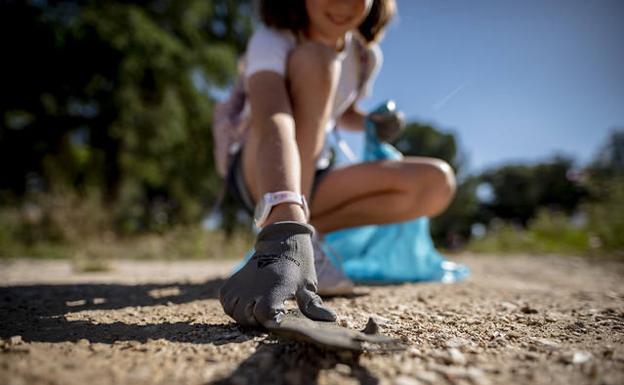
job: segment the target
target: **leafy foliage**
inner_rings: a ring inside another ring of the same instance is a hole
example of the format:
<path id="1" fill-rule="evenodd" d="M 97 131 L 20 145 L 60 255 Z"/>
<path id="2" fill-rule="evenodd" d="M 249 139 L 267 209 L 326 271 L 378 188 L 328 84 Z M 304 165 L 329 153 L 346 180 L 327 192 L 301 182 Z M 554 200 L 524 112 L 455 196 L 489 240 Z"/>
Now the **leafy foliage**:
<path id="1" fill-rule="evenodd" d="M 225 86 L 234 74 L 236 57 L 243 49 L 251 29 L 251 10 L 247 1 L 219 0 L 212 1 L 194 0 L 154 1 L 106 1 L 0 2 L 0 26 L 3 36 L 14 36 L 8 42 L 8 54 L 3 58 L 4 70 L 0 75 L 3 90 L 0 106 L 0 162 L 3 166 L 0 188 L 5 204 L 32 192 L 51 191 L 69 186 L 84 193 L 93 188 L 103 190 L 102 199 L 110 203 L 120 228 L 125 232 L 159 228 L 177 220 L 182 222 L 197 220 L 201 214 L 203 200 L 214 198 L 218 180 L 213 167 L 210 122 L 213 101 L 210 95 L 212 89 Z"/>
<path id="2" fill-rule="evenodd" d="M 549 161 L 533 165 L 508 165 L 488 171 L 481 175 L 481 180 L 492 187 L 494 197 L 492 201 L 484 203 L 484 207 L 491 219 L 494 217 L 517 222 L 525 227 L 530 220 L 535 217 L 540 208 L 548 208 L 552 210 L 560 210 L 570 215 L 587 195 L 586 189 L 569 177 L 573 169 L 573 160 L 561 157 L 556 157 Z"/>

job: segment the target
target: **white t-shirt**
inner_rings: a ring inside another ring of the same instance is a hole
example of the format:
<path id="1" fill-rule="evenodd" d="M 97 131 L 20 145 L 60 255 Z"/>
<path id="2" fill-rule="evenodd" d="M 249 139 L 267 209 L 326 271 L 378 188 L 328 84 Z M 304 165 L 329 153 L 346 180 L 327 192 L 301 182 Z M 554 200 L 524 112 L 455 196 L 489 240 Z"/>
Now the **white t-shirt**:
<path id="1" fill-rule="evenodd" d="M 297 44 L 295 36 L 289 31 L 275 29 L 260 25 L 253 34 L 247 46 L 244 76 L 245 80 L 255 73 L 261 71 L 273 71 L 285 77 L 288 54 Z M 346 36 L 344 48 L 337 56 L 340 66 L 340 74 L 333 107 L 326 130 L 327 134 L 334 128 L 336 119 L 340 116 L 355 102 L 359 92 L 360 62 L 360 52 L 350 31 Z M 374 55 L 371 54 L 373 69 L 364 89 L 364 96 L 370 94 L 374 81 L 382 62 L 382 54 L 377 44 L 370 45 Z M 317 163 L 318 168 L 326 168 L 329 161 L 327 141 L 326 145 Z M 246 110 L 248 114 L 249 106 L 247 105 Z"/>

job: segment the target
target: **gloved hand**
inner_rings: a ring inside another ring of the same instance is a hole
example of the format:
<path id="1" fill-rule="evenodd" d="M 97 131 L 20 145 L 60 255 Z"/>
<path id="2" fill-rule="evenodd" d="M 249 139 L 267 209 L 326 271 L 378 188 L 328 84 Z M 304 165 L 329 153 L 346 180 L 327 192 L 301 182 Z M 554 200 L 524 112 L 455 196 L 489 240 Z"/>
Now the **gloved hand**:
<path id="1" fill-rule="evenodd" d="M 311 225 L 287 221 L 289 222 L 278 222 L 268 225 L 258 234 L 255 247 L 255 253 L 243 267 L 229 278 L 220 289 L 219 295 L 224 311 L 241 325 L 274 327 L 280 323 L 285 313 L 283 304 L 285 300 L 295 298 L 302 313 L 313 320 L 335 321 L 336 315 L 334 311 L 323 306 L 322 300 L 316 293 L 318 284 L 314 264 L 313 248 L 311 238 L 315 230 Z"/>
<path id="2" fill-rule="evenodd" d="M 401 111 L 397 111 L 393 108 L 382 110 L 378 109 L 368 114 L 367 119 L 373 123 L 375 127 L 375 131 L 376 135 L 380 141 L 390 142 L 395 139 L 401 134 L 405 127 L 405 119 L 404 115 Z"/>

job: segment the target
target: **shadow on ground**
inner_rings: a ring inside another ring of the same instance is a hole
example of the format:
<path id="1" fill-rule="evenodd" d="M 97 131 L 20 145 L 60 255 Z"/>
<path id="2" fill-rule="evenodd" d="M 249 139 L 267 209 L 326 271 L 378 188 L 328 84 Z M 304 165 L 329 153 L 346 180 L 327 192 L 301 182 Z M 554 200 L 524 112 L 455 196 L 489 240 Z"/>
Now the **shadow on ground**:
<path id="1" fill-rule="evenodd" d="M 35 285 L 6 287 L 0 288 L 0 337 L 6 338 L 19 334 L 25 342 L 74 342 L 84 338 L 94 342 L 112 344 L 118 341 L 132 341 L 145 342 L 149 339 L 164 339 L 174 342 L 205 343 L 220 344 L 232 342 L 241 342 L 253 338 L 253 334 L 239 334 L 237 324 L 198 324 L 187 322 L 165 323 L 141 325 L 120 322 L 106 323 L 94 323 L 83 321 L 68 321 L 65 317 L 66 313 L 90 310 L 109 310 L 127 307 L 163 305 L 169 303 L 180 304 L 198 300 L 218 298 L 218 288 L 222 285 L 223 279 L 217 279 L 195 284 L 181 283 L 133 285 L 108 284 Z M 175 295 L 166 295 L 168 291 L 175 290 Z"/>
<path id="2" fill-rule="evenodd" d="M 232 374 L 226 378 L 212 382 L 206 385 L 215 385 L 244 384 L 248 385 L 271 384 L 279 385 L 284 384 L 318 384 L 321 371 L 328 371 L 328 375 L 334 376 L 334 378 L 327 378 L 331 384 L 339 378 L 351 378 L 361 385 L 378 385 L 380 381 L 364 367 L 359 364 L 359 355 L 355 353 L 327 351 L 308 344 L 274 339 L 268 339 L 260 344 L 255 353 L 242 362 Z"/>
<path id="3" fill-rule="evenodd" d="M 111 310 L 131 307 L 186 303 L 198 300 L 217 299 L 222 278 L 200 283 L 179 283 L 134 285 L 106 284 L 23 285 L 0 288 L 0 337 L 4 338 L 19 335 L 24 342 L 46 342 L 50 343 L 75 342 L 85 339 L 92 343 L 111 344 L 135 341 L 141 343 L 159 339 L 175 342 L 222 345 L 241 343 L 265 334 L 259 330 L 243 328 L 232 322 L 225 324 L 199 324 L 188 322 L 163 323 L 140 325 L 121 322 L 95 323 L 88 321 L 69 321 L 65 318 L 68 313 L 88 310 Z M 322 370 L 332 370 L 332 375 L 350 377 L 362 385 L 374 385 L 380 382 L 359 364 L 359 356 L 352 353 L 327 351 L 304 343 L 281 340 L 270 336 L 258 343 L 256 351 L 242 362 L 228 377 L 213 381 L 210 385 L 243 384 L 316 384 Z"/>

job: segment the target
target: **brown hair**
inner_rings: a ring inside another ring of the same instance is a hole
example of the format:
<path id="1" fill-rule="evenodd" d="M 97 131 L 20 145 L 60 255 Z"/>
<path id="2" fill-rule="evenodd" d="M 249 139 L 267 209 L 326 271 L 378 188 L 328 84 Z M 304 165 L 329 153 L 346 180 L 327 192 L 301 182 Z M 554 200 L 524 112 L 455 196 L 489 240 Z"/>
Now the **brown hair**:
<path id="1" fill-rule="evenodd" d="M 307 29 L 309 21 L 305 5 L 305 0 L 260 0 L 260 16 L 265 25 L 275 28 L 289 30 L 296 34 Z M 396 7 L 395 0 L 373 0 L 370 11 L 367 16 L 357 29 L 368 44 L 379 41 L 383 35 L 384 28 L 386 27 L 396 12 Z"/>

